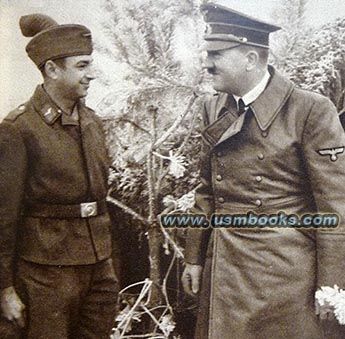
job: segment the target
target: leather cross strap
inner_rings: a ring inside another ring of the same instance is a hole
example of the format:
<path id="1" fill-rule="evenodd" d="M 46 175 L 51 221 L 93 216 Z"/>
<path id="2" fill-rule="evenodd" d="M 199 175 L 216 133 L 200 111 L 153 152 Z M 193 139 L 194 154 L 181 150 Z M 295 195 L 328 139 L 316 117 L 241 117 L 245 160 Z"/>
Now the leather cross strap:
<path id="1" fill-rule="evenodd" d="M 23 214 L 24 216 L 46 218 L 56 218 L 60 219 L 71 218 L 88 218 L 103 214 L 107 212 L 107 208 L 106 199 L 96 202 L 87 202 L 78 204 L 66 205 L 44 204 L 28 204 L 25 208 Z"/>

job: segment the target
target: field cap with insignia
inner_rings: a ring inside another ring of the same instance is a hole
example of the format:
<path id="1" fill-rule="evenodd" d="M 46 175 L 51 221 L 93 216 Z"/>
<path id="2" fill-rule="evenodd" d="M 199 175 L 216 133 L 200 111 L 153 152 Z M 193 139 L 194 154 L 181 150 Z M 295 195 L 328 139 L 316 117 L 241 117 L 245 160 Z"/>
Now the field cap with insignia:
<path id="1" fill-rule="evenodd" d="M 92 52 L 92 46 L 91 33 L 89 29 L 82 25 L 73 24 L 61 25 L 47 15 L 39 14 L 30 14 L 20 18 L 19 24 L 23 35 L 27 37 L 33 37 L 26 47 L 27 54 L 40 69 L 46 61 L 72 56 L 83 55 L 90 55 Z"/>
<path id="2" fill-rule="evenodd" d="M 204 49 L 208 51 L 214 51 L 227 49 L 236 47 L 242 44 L 255 46 L 265 48 L 269 48 L 269 34 L 282 28 L 281 27 L 264 22 L 248 16 L 224 6 L 212 3 L 208 3 L 201 6 L 201 10 L 204 15 L 204 19 L 208 26 L 204 38 L 206 42 Z"/>

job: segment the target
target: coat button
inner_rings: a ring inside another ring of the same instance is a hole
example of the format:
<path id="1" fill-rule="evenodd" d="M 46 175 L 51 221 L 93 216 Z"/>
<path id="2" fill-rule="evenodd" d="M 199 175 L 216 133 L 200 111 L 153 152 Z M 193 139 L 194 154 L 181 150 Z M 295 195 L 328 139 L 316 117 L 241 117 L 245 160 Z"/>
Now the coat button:
<path id="1" fill-rule="evenodd" d="M 259 153 L 258 155 L 258 159 L 261 160 L 265 159 L 264 158 L 264 154 L 263 153 Z"/>
<path id="2" fill-rule="evenodd" d="M 262 201 L 259 199 L 258 198 L 255 202 L 255 205 L 259 207 L 262 205 Z"/>
<path id="3" fill-rule="evenodd" d="M 262 176 L 256 176 L 255 179 L 257 182 L 261 182 L 262 180 Z"/>
<path id="4" fill-rule="evenodd" d="M 225 201 L 223 197 L 219 197 L 218 200 L 220 203 L 224 203 L 224 201 Z"/>
<path id="5" fill-rule="evenodd" d="M 217 182 L 218 181 L 221 181 L 222 180 L 222 176 L 218 174 L 216 177 Z"/>
<path id="6" fill-rule="evenodd" d="M 216 153 L 217 157 L 221 157 L 222 156 L 222 152 L 218 152 Z"/>
<path id="7" fill-rule="evenodd" d="M 262 137 L 266 138 L 268 136 L 268 132 L 264 131 L 261 133 Z"/>

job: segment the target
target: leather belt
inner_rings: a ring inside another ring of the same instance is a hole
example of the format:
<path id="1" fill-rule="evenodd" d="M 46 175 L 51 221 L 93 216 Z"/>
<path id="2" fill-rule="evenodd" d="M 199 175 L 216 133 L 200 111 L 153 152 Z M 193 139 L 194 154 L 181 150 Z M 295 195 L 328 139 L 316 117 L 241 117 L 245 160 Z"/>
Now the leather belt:
<path id="1" fill-rule="evenodd" d="M 62 219 L 67 218 L 88 218 L 103 214 L 107 212 L 107 208 L 106 199 L 96 202 L 87 202 L 78 204 L 66 205 L 42 204 L 29 204 L 26 206 L 23 215 L 33 217 L 50 218 L 58 218 Z"/>

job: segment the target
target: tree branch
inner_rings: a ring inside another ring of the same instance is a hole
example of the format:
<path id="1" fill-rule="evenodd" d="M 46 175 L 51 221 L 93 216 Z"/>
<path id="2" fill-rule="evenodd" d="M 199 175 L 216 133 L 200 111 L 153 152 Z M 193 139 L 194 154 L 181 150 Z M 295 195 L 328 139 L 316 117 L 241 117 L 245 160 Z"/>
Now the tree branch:
<path id="1" fill-rule="evenodd" d="M 193 92 L 193 96 L 190 99 L 186 109 L 182 114 L 180 114 L 173 124 L 163 135 L 163 136 L 156 141 L 153 146 L 152 149 L 156 149 L 166 140 L 170 137 L 170 136 L 177 128 L 182 122 L 188 113 L 189 113 L 190 109 L 195 101 L 197 97 Z"/>
<path id="2" fill-rule="evenodd" d="M 120 208 L 127 213 L 131 215 L 136 219 L 137 219 L 147 226 L 149 226 L 149 224 L 147 220 L 142 216 L 136 212 L 128 206 L 120 201 L 112 197 L 108 194 L 107 198 L 105 199 L 109 202 Z"/>

